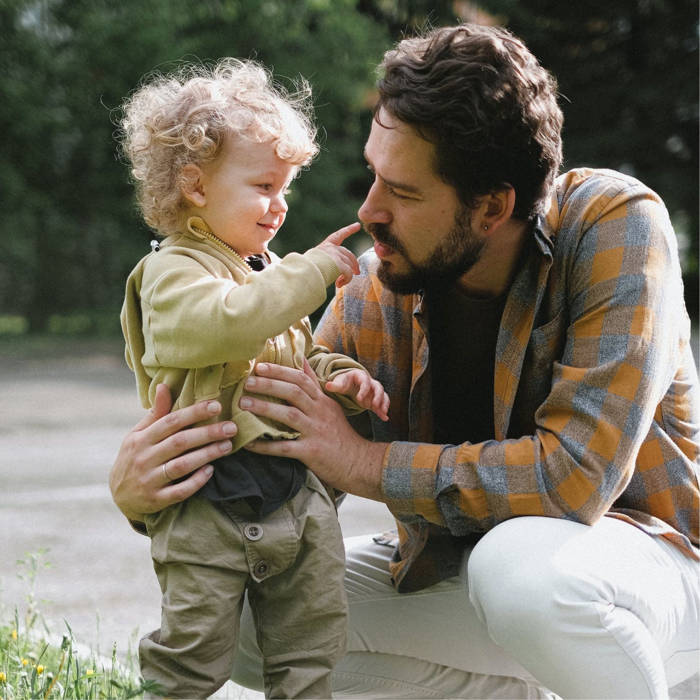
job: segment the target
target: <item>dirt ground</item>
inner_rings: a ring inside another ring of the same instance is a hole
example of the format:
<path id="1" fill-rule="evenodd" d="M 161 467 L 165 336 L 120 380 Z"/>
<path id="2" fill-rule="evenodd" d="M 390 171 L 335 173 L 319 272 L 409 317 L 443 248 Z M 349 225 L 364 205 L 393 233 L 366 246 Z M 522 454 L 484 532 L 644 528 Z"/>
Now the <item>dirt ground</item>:
<path id="1" fill-rule="evenodd" d="M 151 567 L 147 539 L 133 532 L 113 505 L 107 487 L 107 475 L 122 438 L 141 415 L 131 374 L 124 364 L 116 343 L 66 346 L 60 354 L 45 360 L 40 350 L 6 352 L 0 345 L 0 384 L 4 401 L 0 404 L 0 605 L 5 620 L 15 606 L 24 607 L 28 585 L 17 577 L 16 560 L 46 549 L 43 559 L 51 565 L 38 573 L 35 590 L 43 615 L 59 639 L 67 620 L 77 640 L 109 655 L 115 642 L 120 656 L 135 648 L 140 635 L 158 626 L 159 590 Z M 350 497 L 341 509 L 340 516 L 345 536 L 378 532 L 392 522 L 384 506 Z M 671 698 L 698 698 L 698 675 L 672 690 Z M 225 697 L 261 698 L 260 694 L 227 687 Z"/>

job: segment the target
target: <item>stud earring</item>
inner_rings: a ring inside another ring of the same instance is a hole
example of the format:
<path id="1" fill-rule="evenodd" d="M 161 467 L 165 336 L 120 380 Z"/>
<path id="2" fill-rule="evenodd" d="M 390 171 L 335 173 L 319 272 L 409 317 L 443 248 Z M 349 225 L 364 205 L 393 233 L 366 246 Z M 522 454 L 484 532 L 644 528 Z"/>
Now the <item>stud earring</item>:
<path id="1" fill-rule="evenodd" d="M 489 229 L 489 225 L 485 224 L 484 226 L 483 224 L 483 230 L 486 231 Z"/>

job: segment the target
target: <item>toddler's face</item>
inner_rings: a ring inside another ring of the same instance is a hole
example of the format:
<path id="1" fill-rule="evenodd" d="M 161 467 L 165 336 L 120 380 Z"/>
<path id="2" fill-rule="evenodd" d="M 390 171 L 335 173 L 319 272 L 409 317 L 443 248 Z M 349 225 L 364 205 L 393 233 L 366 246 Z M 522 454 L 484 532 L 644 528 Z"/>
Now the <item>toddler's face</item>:
<path id="1" fill-rule="evenodd" d="M 220 153 L 214 161 L 203 166 L 201 181 L 204 205 L 200 207 L 201 215 L 217 237 L 229 244 L 243 257 L 264 252 L 269 242 L 283 224 L 288 209 L 285 198 L 289 186 L 297 171 L 297 167 L 284 161 L 277 156 L 271 143 L 257 143 L 243 139 L 227 139 Z"/>

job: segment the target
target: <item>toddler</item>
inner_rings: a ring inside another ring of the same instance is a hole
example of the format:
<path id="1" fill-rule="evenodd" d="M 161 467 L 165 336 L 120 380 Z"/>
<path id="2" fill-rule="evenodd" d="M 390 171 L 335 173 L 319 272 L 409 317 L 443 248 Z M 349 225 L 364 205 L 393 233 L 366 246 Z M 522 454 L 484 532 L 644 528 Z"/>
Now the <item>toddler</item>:
<path id="1" fill-rule="evenodd" d="M 333 395 L 348 413 L 370 409 L 386 421 L 389 400 L 381 385 L 353 360 L 313 344 L 308 315 L 324 302 L 328 285 L 348 283 L 358 266 L 353 254 L 339 244 L 359 229 L 359 223 L 341 229 L 304 254 L 292 253 L 280 259 L 266 247 L 285 221 L 287 190 L 292 180 L 317 152 L 314 127 L 308 115 L 309 89 L 291 95 L 273 83 L 267 71 L 255 62 L 225 59 L 212 68 L 191 67 L 176 75 L 158 77 L 144 84 L 125 102 L 121 136 L 123 150 L 129 159 L 144 220 L 164 238 L 129 274 L 121 317 L 127 361 L 135 374 L 141 401 L 150 408 L 158 383 L 168 384 L 177 408 L 208 399 L 219 399 L 224 409 L 219 419 L 232 419 L 238 427 L 231 454 L 215 462 L 214 475 L 197 495 L 145 518 L 155 568 L 162 591 L 162 627 L 140 640 L 139 653 L 143 678 L 155 681 L 169 697 L 207 697 L 229 678 L 236 650 L 240 615 L 246 591 L 254 614 L 267 698 L 330 697 L 330 672 L 345 650 L 346 610 L 343 543 L 333 500 L 318 478 L 297 460 L 260 456 L 241 448 L 255 439 L 294 439 L 298 435 L 285 426 L 240 409 L 246 379 L 260 361 L 302 368 L 306 357 L 324 389 Z"/>

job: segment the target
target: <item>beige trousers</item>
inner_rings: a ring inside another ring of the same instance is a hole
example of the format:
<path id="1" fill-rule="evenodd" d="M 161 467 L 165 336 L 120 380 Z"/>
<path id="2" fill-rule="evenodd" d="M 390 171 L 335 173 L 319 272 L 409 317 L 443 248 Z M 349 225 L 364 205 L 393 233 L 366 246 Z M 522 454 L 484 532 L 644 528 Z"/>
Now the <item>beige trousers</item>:
<path id="1" fill-rule="evenodd" d="M 557 518 L 522 517 L 505 521 L 486 534 L 474 548 L 465 550 L 461 575 L 414 593 L 398 594 L 391 585 L 388 567 L 393 548 L 374 544 L 370 535 L 346 540 L 347 562 L 346 585 L 349 602 L 348 654 L 337 663 L 332 676 L 335 698 L 407 699 L 484 698 L 611 698 L 668 699 L 668 688 L 698 673 L 700 656 L 700 564 L 663 539 L 652 537 L 631 524 L 606 516 L 591 527 Z M 260 665 L 247 609 L 243 609 L 241 641 L 233 675 L 235 683 L 259 689 Z"/>
<path id="2" fill-rule="evenodd" d="M 347 603 L 343 582 L 345 568 L 342 538 L 334 506 L 319 480 L 309 471 L 305 486 L 286 504 L 261 520 L 251 520 L 251 511 L 242 501 L 223 510 L 202 497 L 194 497 L 146 518 L 153 560 L 163 594 L 161 628 L 142 638 L 139 650 L 143 678 L 156 681 L 165 696 L 182 698 L 209 697 L 229 679 L 238 645 L 240 616 L 246 591 L 253 615 L 257 642 L 262 653 L 265 694 L 270 698 L 329 698 L 331 669 L 345 651 Z"/>

